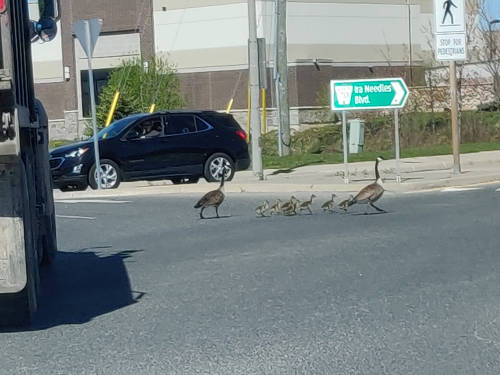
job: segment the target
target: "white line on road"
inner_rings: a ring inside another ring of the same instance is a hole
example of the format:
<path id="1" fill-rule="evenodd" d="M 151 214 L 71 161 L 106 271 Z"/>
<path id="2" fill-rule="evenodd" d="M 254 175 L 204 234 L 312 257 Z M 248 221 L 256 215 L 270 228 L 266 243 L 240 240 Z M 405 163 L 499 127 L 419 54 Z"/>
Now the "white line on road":
<path id="1" fill-rule="evenodd" d="M 60 215 L 56 215 L 57 218 L 75 219 L 93 220 L 97 219 L 94 217 L 92 217 L 76 216 Z"/>
<path id="2" fill-rule="evenodd" d="M 82 199 L 78 200 L 74 199 L 69 199 L 67 200 L 57 200 L 54 202 L 59 203 L 73 204 L 82 203 L 94 203 L 115 204 L 119 204 L 130 203 L 130 201 L 120 200 L 112 200 L 86 199 Z"/>
<path id="3" fill-rule="evenodd" d="M 456 192 L 467 191 L 471 191 L 480 190 L 480 188 L 461 188 L 449 187 L 451 188 L 446 188 L 441 190 L 441 192 Z"/>

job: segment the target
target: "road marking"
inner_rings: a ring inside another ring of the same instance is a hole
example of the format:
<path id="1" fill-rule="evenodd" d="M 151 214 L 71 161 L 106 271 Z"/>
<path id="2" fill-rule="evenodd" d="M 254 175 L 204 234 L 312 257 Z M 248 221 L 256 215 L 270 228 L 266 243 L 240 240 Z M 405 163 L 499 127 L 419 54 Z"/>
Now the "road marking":
<path id="1" fill-rule="evenodd" d="M 93 217 L 75 216 L 60 215 L 56 215 L 57 218 L 75 219 L 91 220 L 95 220 L 97 218 Z"/>
<path id="2" fill-rule="evenodd" d="M 74 199 L 69 199 L 67 200 L 57 200 L 54 202 L 59 203 L 73 204 L 82 203 L 94 203 L 115 204 L 119 204 L 130 203 L 130 201 L 120 200 L 112 200 L 86 199 L 82 199 L 78 200 Z"/>
<path id="3" fill-rule="evenodd" d="M 492 180 L 494 181 L 483 182 L 471 184 L 454 186 L 456 187 L 453 188 L 461 188 L 476 187 L 480 186 L 481 187 L 485 187 L 490 186 L 494 184 L 496 185 L 500 182 L 497 180 Z M 434 188 L 424 189 L 419 190 L 403 192 L 403 194 L 411 194 L 430 193 L 440 191 L 444 188 L 442 187 L 438 187 Z"/>
<path id="4" fill-rule="evenodd" d="M 441 190 L 441 192 L 454 192 L 471 191 L 480 190 L 480 188 L 465 188 L 467 187 L 462 188 L 450 187 L 451 188 L 446 188 Z"/>

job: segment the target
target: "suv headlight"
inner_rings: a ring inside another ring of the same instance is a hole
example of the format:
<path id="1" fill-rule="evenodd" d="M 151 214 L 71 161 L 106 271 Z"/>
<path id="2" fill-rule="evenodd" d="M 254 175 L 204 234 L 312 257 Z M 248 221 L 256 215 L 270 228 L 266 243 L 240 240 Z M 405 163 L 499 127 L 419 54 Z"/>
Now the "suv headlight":
<path id="1" fill-rule="evenodd" d="M 85 148 L 80 148 L 69 153 L 64 156 L 67 158 L 71 158 L 80 157 L 88 151 L 90 149 L 87 147 Z"/>

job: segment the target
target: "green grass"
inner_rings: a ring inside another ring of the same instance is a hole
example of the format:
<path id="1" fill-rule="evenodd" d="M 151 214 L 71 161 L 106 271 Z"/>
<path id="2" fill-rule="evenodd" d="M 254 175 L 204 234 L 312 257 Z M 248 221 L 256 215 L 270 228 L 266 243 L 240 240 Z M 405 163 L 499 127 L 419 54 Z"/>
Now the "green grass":
<path id="1" fill-rule="evenodd" d="M 314 154 L 308 153 L 306 154 L 294 154 L 286 157 L 270 156 L 265 156 L 263 161 L 264 168 L 273 169 L 291 169 L 307 165 L 322 164 L 334 164 L 343 163 L 343 153 L 330 153 Z M 401 150 L 401 158 L 428 156 L 445 155 L 452 154 L 452 150 L 451 145 L 437 145 L 435 146 L 429 146 L 418 148 L 410 148 Z M 391 159 L 395 158 L 394 151 L 373 151 L 349 155 L 349 162 L 373 161 L 377 156 L 381 156 L 387 159 Z M 462 144 L 460 147 L 460 153 L 470 153 L 484 151 L 500 150 L 500 142 L 488 142 L 486 143 L 476 143 Z"/>
<path id="2" fill-rule="evenodd" d="M 75 143 L 78 141 L 62 140 L 51 140 L 49 143 L 49 149 L 54 149 L 54 148 L 70 144 Z"/>

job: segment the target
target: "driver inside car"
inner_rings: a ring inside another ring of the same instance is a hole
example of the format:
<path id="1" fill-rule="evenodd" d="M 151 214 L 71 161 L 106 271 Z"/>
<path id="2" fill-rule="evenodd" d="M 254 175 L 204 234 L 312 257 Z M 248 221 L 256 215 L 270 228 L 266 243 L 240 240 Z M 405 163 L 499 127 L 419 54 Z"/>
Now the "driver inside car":
<path id="1" fill-rule="evenodd" d="M 151 124 L 150 122 L 149 124 L 145 124 L 142 129 L 142 134 L 140 138 L 150 138 L 155 137 L 161 135 L 161 124 L 157 123 Z"/>

